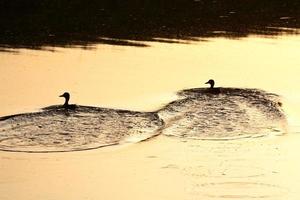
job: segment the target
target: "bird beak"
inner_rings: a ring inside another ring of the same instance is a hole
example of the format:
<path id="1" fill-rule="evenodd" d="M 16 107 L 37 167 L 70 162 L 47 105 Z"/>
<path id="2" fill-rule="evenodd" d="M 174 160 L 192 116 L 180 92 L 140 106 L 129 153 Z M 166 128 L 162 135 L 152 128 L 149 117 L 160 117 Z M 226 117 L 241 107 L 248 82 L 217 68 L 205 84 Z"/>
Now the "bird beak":
<path id="1" fill-rule="evenodd" d="M 61 97 L 65 97 L 62 95 L 58 96 Z"/>
<path id="2" fill-rule="evenodd" d="M 209 81 L 205 83 L 205 84 L 209 84 Z"/>

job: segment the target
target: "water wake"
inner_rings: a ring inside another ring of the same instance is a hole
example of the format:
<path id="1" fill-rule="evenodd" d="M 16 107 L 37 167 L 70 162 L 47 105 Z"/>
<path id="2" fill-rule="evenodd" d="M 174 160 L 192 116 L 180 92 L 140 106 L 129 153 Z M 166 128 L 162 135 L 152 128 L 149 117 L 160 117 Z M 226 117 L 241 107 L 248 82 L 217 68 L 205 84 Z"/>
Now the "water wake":
<path id="1" fill-rule="evenodd" d="M 181 98 L 170 103 L 156 112 L 139 112 L 92 107 L 82 106 L 77 106 L 75 110 L 66 109 L 60 106 L 53 106 L 38 112 L 7 116 L 0 118 L 0 150 L 6 151 L 23 152 L 61 152 L 85 150 L 92 149 L 129 142 L 137 142 L 148 139 L 159 134 L 184 138 L 207 140 L 229 140 L 242 138 L 257 137 L 273 134 L 282 134 L 286 132 L 286 122 L 284 113 L 282 110 L 279 96 L 256 89 L 221 88 L 218 92 L 208 89 L 199 88 L 197 89 L 184 90 L 177 93 Z"/>
<path id="2" fill-rule="evenodd" d="M 155 135 L 163 123 L 156 113 L 146 112 L 137 112 L 122 110 L 107 109 L 94 107 L 78 106 L 75 111 L 69 110 L 59 107 L 55 107 L 40 112 L 23 114 L 4 117 L 0 119 L 0 150 L 20 152 L 60 152 L 84 150 L 93 149 L 101 147 L 119 144 L 125 142 L 136 142 L 146 139 Z"/>
<path id="3" fill-rule="evenodd" d="M 261 90 L 253 89 L 224 88 L 218 89 L 218 93 L 211 89 L 195 88 L 197 89 L 184 90 L 177 93 L 183 98 L 172 102 L 167 105 L 158 112 L 160 116 L 166 123 L 166 128 L 162 131 L 165 135 L 189 138 L 200 139 L 221 140 L 236 139 L 248 137 L 259 137 L 272 133 L 281 134 L 285 132 L 286 123 L 284 113 L 282 110 L 279 96 L 271 93 L 267 93 Z"/>

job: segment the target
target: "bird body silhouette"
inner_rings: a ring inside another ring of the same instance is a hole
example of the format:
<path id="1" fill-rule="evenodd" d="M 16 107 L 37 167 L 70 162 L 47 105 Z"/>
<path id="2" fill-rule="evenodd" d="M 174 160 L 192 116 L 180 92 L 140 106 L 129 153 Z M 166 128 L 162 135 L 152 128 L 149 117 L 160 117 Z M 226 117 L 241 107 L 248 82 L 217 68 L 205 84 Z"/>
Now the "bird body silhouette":
<path id="1" fill-rule="evenodd" d="M 215 83 L 216 82 L 212 79 L 211 79 L 204 84 L 210 84 L 210 88 L 208 90 L 209 93 L 216 94 L 220 94 L 221 92 L 221 88 L 216 88 L 214 87 Z"/>
<path id="2" fill-rule="evenodd" d="M 63 94 L 58 97 L 64 97 L 65 99 L 65 104 L 64 102 L 63 107 L 67 109 L 71 109 L 74 110 L 77 106 L 74 104 L 69 104 L 70 96 L 71 95 L 67 92 L 64 92 Z"/>

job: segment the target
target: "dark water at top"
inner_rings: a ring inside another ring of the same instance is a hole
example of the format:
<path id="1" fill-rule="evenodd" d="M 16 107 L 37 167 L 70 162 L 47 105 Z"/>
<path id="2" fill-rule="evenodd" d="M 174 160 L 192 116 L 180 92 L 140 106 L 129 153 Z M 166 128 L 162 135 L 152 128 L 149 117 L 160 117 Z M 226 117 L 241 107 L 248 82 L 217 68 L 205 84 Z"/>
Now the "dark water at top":
<path id="1" fill-rule="evenodd" d="M 270 1 L 262 0 L 141 0 L 43 0 L 1 0 L 0 5 L 0 46 L 3 51 L 12 48 L 28 48 L 39 49 L 52 46 L 71 47 L 77 45 L 87 49 L 90 45 L 100 43 L 118 45 L 147 46 L 144 41 L 174 42 L 173 39 L 188 41 L 206 39 L 210 37 L 222 37 L 237 38 L 246 37 L 251 34 L 256 34 L 264 36 L 275 36 L 281 34 L 297 34 L 300 26 L 300 4 L 298 0 L 276 0 Z"/>

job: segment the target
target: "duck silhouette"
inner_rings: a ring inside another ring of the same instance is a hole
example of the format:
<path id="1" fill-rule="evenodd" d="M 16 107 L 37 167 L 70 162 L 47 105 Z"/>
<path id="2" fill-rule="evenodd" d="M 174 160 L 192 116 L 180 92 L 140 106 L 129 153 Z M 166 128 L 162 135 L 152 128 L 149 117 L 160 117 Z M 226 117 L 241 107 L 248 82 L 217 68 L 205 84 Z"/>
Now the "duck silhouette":
<path id="1" fill-rule="evenodd" d="M 204 84 L 210 84 L 210 88 L 209 88 L 208 92 L 213 94 L 217 94 L 221 93 L 221 89 L 220 88 L 216 88 L 214 87 L 215 83 L 216 82 L 212 79 L 211 79 Z"/>
<path id="2" fill-rule="evenodd" d="M 65 99 L 65 104 L 64 102 L 63 107 L 67 109 L 71 109 L 74 110 L 77 106 L 74 104 L 69 104 L 70 96 L 71 95 L 67 92 L 64 92 L 63 94 L 58 97 L 64 97 Z"/>

